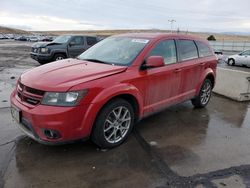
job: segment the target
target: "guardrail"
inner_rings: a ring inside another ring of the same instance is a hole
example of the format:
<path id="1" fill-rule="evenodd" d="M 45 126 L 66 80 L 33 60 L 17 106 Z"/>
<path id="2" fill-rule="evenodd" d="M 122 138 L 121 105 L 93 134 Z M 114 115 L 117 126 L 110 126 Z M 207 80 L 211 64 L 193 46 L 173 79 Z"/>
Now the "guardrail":
<path id="1" fill-rule="evenodd" d="M 210 44 L 214 49 L 224 51 L 238 52 L 246 50 L 250 50 L 250 41 L 243 41 L 245 42 L 239 41 L 230 41 L 232 42 L 224 41 L 209 41 Z"/>

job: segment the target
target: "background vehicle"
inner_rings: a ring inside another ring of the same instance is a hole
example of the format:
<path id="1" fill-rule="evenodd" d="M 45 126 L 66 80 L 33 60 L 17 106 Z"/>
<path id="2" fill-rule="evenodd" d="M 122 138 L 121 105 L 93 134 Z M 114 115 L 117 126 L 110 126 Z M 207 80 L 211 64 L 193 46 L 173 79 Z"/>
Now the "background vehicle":
<path id="1" fill-rule="evenodd" d="M 72 35 L 64 35 L 57 37 L 54 41 L 47 43 L 41 42 L 35 43 L 32 47 L 31 51 L 30 56 L 41 64 L 42 64 L 54 61 L 60 60 L 71 57 L 72 58 L 76 57 L 86 50 L 87 49 L 98 42 L 98 41 L 97 37 L 92 36 Z"/>
<path id="2" fill-rule="evenodd" d="M 28 41 L 33 42 L 38 42 L 38 37 L 34 36 L 32 36 L 28 38 Z"/>
<path id="3" fill-rule="evenodd" d="M 214 50 L 215 55 L 217 58 L 219 63 L 222 62 L 224 62 L 224 60 L 223 57 L 224 59 L 223 52 L 222 51 L 215 49 Z"/>
<path id="4" fill-rule="evenodd" d="M 2 34 L 0 34 L 0 39 L 4 40 L 5 39 L 10 39 L 8 37 Z"/>
<path id="5" fill-rule="evenodd" d="M 250 50 L 245 50 L 247 51 L 244 51 L 240 53 L 235 55 L 229 56 L 227 60 L 227 64 L 232 66 L 237 65 L 241 65 L 250 66 Z"/>
<path id="6" fill-rule="evenodd" d="M 16 38 L 15 39 L 15 40 L 22 41 L 27 41 L 29 39 L 25 36 L 20 36 Z"/>
<path id="7" fill-rule="evenodd" d="M 12 115 L 19 123 L 19 127 L 28 135 L 39 142 L 53 144 L 91 137 L 96 144 L 103 148 L 109 148 L 117 146 L 126 140 L 137 121 L 147 116 L 164 109 L 169 106 L 185 101 L 190 100 L 195 107 L 202 108 L 206 106 L 210 100 L 212 89 L 215 84 L 215 79 L 217 60 L 207 41 L 188 35 L 154 34 L 143 34 L 139 33 L 114 36 L 103 40 L 83 53 L 76 59 L 63 60 L 35 68 L 25 73 L 20 77 L 16 89 L 11 95 Z"/>
<path id="8" fill-rule="evenodd" d="M 45 36 L 41 38 L 40 41 L 46 42 L 50 42 L 54 40 L 54 37 L 50 36 Z"/>

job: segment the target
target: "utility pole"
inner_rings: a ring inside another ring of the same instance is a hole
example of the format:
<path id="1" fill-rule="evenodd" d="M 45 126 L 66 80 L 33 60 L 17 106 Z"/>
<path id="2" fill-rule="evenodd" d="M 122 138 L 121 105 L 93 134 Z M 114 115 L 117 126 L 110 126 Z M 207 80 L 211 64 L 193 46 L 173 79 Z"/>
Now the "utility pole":
<path id="1" fill-rule="evenodd" d="M 170 21 L 171 27 L 171 33 L 173 33 L 173 25 L 175 21 L 176 23 L 176 20 L 172 19 L 173 20 L 168 20 L 169 23 Z"/>

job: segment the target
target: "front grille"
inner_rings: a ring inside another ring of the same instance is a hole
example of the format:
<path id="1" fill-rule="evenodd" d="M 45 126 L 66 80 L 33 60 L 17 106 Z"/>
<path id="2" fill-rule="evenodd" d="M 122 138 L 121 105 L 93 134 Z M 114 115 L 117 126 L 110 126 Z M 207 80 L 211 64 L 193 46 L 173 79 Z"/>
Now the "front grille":
<path id="1" fill-rule="evenodd" d="M 17 95 L 20 100 L 34 106 L 39 104 L 41 101 L 45 92 L 41 90 L 39 90 L 26 86 L 19 82 L 17 88 Z"/>

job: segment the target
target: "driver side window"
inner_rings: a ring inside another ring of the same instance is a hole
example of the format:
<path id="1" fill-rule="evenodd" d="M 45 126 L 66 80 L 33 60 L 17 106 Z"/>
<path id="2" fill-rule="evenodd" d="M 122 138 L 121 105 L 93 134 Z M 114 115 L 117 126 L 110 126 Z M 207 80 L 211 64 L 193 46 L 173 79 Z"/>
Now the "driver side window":
<path id="1" fill-rule="evenodd" d="M 164 40 L 166 41 L 162 41 L 156 45 L 156 47 L 150 52 L 149 56 L 160 56 L 164 57 L 164 59 L 165 65 L 170 64 L 176 63 L 177 62 L 176 49 L 175 41 L 173 40 Z"/>
<path id="2" fill-rule="evenodd" d="M 84 44 L 84 40 L 83 37 L 79 36 L 76 36 L 72 38 L 71 42 L 74 42 L 76 46 L 77 45 L 83 45 Z"/>

